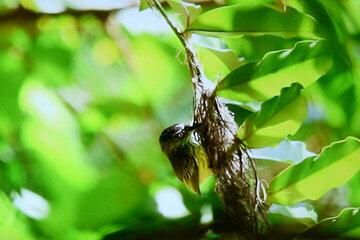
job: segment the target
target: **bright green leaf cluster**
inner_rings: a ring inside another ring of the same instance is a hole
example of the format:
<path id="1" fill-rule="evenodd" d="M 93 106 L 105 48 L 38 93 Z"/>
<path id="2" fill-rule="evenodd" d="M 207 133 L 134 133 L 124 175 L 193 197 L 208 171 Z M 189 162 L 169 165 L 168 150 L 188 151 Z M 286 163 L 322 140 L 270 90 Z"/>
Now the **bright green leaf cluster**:
<path id="1" fill-rule="evenodd" d="M 250 148 L 257 148 L 276 145 L 281 141 L 289 134 L 293 134 L 297 131 L 307 114 L 305 104 L 300 95 L 301 85 L 294 83 L 291 87 L 282 89 L 280 95 L 273 98 L 263 103 L 259 112 L 254 113 L 248 117 L 240 127 L 238 131 L 238 137 L 247 144 Z"/>
<path id="2" fill-rule="evenodd" d="M 293 49 L 282 50 L 268 53 L 264 57 L 260 62 L 249 63 L 236 69 L 223 79 L 218 86 L 219 95 L 228 98 L 240 101 L 265 100 L 279 93 L 281 88 L 289 86 L 293 82 L 297 82 L 306 87 L 325 74 L 329 69 L 331 65 L 331 57 L 329 53 L 330 43 L 321 39 L 320 41 L 303 41 L 296 44 Z"/>
<path id="3" fill-rule="evenodd" d="M 359 225 L 360 219 L 359 208 L 344 208 L 338 216 L 329 218 L 323 220 L 317 224 L 309 228 L 296 239 L 308 239 L 309 236 L 313 237 L 322 237 L 322 238 L 326 237 L 333 238 L 335 237 L 339 239 L 345 239 L 358 238 L 360 232 Z"/>
<path id="4" fill-rule="evenodd" d="M 313 30 L 316 28 L 317 23 L 314 19 L 295 10 L 289 7 L 284 11 L 277 9 L 270 8 L 264 4 L 253 2 L 246 2 L 233 5 L 216 8 L 201 15 L 191 24 L 188 30 L 189 31 L 210 36 L 235 35 L 246 35 L 261 36 L 266 34 L 284 37 L 289 37 L 302 36 L 312 38 L 316 38 L 320 35 Z"/>
<path id="5" fill-rule="evenodd" d="M 270 184 L 268 192 L 268 202 L 283 204 L 285 205 L 294 203 L 308 199 L 315 200 L 322 196 L 331 189 L 342 186 L 354 176 L 354 174 L 360 170 L 360 140 L 350 137 L 343 141 L 337 142 L 323 149 L 322 153 L 318 156 L 314 157 L 310 157 L 304 160 L 300 163 L 292 166 L 280 173 Z"/>

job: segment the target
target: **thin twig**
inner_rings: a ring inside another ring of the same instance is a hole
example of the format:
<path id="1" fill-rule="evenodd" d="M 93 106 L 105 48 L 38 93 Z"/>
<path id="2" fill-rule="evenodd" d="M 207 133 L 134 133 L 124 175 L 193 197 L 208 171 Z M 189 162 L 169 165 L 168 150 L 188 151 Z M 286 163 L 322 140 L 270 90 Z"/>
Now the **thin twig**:
<path id="1" fill-rule="evenodd" d="M 195 88 L 197 83 L 201 83 L 201 71 L 196 60 L 195 54 L 193 52 L 185 36 L 172 22 L 161 5 L 158 1 L 159 0 L 147 0 L 148 4 L 151 6 L 155 6 L 167 23 L 173 31 L 180 41 L 184 48 L 186 53 L 186 57 L 188 64 L 188 65 L 193 81 L 194 86 Z M 194 82 L 194 77 L 196 80 L 196 82 Z"/>

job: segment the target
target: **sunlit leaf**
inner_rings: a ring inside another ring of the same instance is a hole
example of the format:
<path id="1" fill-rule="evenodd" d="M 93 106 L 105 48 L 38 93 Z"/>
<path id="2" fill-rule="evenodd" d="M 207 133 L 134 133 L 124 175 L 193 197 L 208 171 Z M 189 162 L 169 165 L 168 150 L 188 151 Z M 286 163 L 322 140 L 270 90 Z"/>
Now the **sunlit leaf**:
<path id="1" fill-rule="evenodd" d="M 174 10 L 175 14 L 179 17 L 184 28 L 185 28 L 191 23 L 200 15 L 202 10 L 200 5 L 198 5 L 180 0 L 163 0 L 158 2 L 165 2 Z M 147 0 L 140 0 L 139 11 L 149 8 L 149 5 Z M 150 1 L 150 5 L 151 3 L 153 1 Z"/>
<path id="2" fill-rule="evenodd" d="M 285 236 L 288 235 L 302 232 L 307 228 L 317 222 L 317 215 L 315 211 L 314 212 L 314 207 L 307 203 L 299 203 L 299 204 L 287 206 L 281 205 L 273 204 L 270 208 L 267 215 L 267 219 L 270 225 L 275 232 Z"/>
<path id="3" fill-rule="evenodd" d="M 351 30 L 359 32 L 360 30 L 360 16 L 357 14 L 360 10 L 360 2 L 358 1 L 347 1 L 342 4 L 344 4 L 347 11 L 352 18 L 356 20 L 354 22 L 353 20 L 351 24 L 357 25 L 356 26 L 352 26 L 352 28 Z M 346 16 L 345 14 L 344 18 Z"/>
<path id="4" fill-rule="evenodd" d="M 360 169 L 360 140 L 353 137 L 349 137 L 342 141 L 336 142 L 325 148 L 319 156 L 315 157 L 310 157 L 298 164 L 288 168 L 277 176 L 273 180 L 270 184 L 268 191 L 268 202 L 282 204 L 292 204 L 307 199 L 316 200 L 322 196 L 331 189 L 342 186 L 344 184 Z"/>
<path id="5" fill-rule="evenodd" d="M 256 112 L 248 106 L 240 105 L 229 103 L 227 103 L 227 106 L 230 111 L 234 113 L 234 117 L 237 124 L 240 125 L 244 122 L 246 118 L 254 112 Z M 260 110 L 260 105 L 259 108 Z"/>
<path id="6" fill-rule="evenodd" d="M 272 52 L 266 54 L 262 60 L 258 63 L 255 62 L 247 64 L 236 69 L 220 82 L 218 86 L 218 94 L 223 97 L 240 101 L 265 100 L 279 93 L 280 89 L 289 85 L 293 82 L 299 82 L 305 87 L 314 82 L 328 71 L 331 65 L 331 56 L 327 55 L 330 46 L 324 40 L 319 41 L 303 41 L 299 42 L 291 49 Z"/>
<path id="7" fill-rule="evenodd" d="M 295 10 L 289 7 L 283 12 L 274 9 L 261 4 L 251 3 L 245 3 L 217 8 L 209 11 L 201 15 L 192 23 L 188 29 L 188 31 L 195 32 L 201 34 L 214 36 L 225 35 L 247 35 L 260 36 L 266 34 L 284 37 L 291 37 L 302 36 L 316 38 L 318 33 L 313 32 L 316 24 L 315 20 L 307 15 L 302 14 Z"/>
<path id="8" fill-rule="evenodd" d="M 295 9 L 300 12 L 305 13 L 307 13 L 304 10 L 304 6 L 302 6 L 299 0 L 288 0 L 284 1 L 285 5 L 288 6 L 289 6 Z"/>
<path id="9" fill-rule="evenodd" d="M 165 0 L 176 13 L 178 15 L 180 15 L 180 17 L 185 27 L 188 25 L 186 24 L 191 24 L 201 13 L 201 9 L 200 5 L 196 5 L 192 3 L 187 3 L 180 0 Z"/>
<path id="10" fill-rule="evenodd" d="M 140 0 L 139 9 L 139 10 L 143 10 L 147 8 L 149 8 L 149 6 L 147 2 L 147 0 Z"/>
<path id="11" fill-rule="evenodd" d="M 277 146 L 273 147 L 268 147 L 257 149 L 252 149 L 249 153 L 250 157 L 257 159 L 269 159 L 277 161 L 282 161 L 280 162 L 289 161 L 295 163 L 299 163 L 304 159 L 311 156 L 313 156 L 316 154 L 308 151 L 307 151 L 305 143 L 300 141 L 291 141 L 288 139 L 283 140 L 285 141 L 280 142 Z"/>
<path id="12" fill-rule="evenodd" d="M 208 78 L 214 81 L 221 79 L 225 76 L 229 74 L 231 71 L 244 64 L 243 60 L 238 58 L 235 52 L 230 49 L 217 49 L 209 47 L 201 46 L 197 53 L 199 59 L 203 62 L 203 66 L 205 74 Z"/>
<path id="13" fill-rule="evenodd" d="M 264 102 L 260 101 L 242 102 L 232 100 L 228 99 L 222 98 L 223 102 L 228 106 L 233 105 L 248 111 L 253 112 L 259 111 L 261 108 L 261 104 Z M 233 111 L 236 115 L 236 110 L 235 112 Z M 243 122 L 239 123 L 240 124 Z"/>
<path id="14" fill-rule="evenodd" d="M 284 139 L 289 134 L 294 134 L 298 129 L 306 116 L 307 112 L 305 104 L 300 95 L 301 85 L 294 83 L 291 87 L 282 89 L 280 96 L 277 96 L 263 103 L 260 111 L 249 116 L 240 127 L 238 133 L 239 138 L 252 148 L 259 148 L 267 146 L 274 146 Z"/>
<path id="15" fill-rule="evenodd" d="M 314 211 L 314 207 L 308 203 L 300 203 L 286 206 L 282 205 L 274 204 L 269 208 L 269 213 L 275 213 L 294 218 L 298 219 L 302 219 L 302 222 L 308 225 L 311 225 L 317 222 L 318 217 L 316 212 Z"/>
<path id="16" fill-rule="evenodd" d="M 360 189 L 360 172 L 359 172 L 355 174 L 353 178 L 351 178 L 345 186 L 347 190 L 346 193 L 346 197 L 347 201 L 352 205 L 350 206 L 360 206 L 360 191 L 357 190 Z"/>
<path id="17" fill-rule="evenodd" d="M 348 208 L 341 211 L 341 212 L 338 216 L 325 219 L 313 226 L 308 229 L 302 234 L 295 239 L 309 239 L 310 236 L 313 239 L 356 239 L 360 238 L 360 219 L 359 208 Z"/>

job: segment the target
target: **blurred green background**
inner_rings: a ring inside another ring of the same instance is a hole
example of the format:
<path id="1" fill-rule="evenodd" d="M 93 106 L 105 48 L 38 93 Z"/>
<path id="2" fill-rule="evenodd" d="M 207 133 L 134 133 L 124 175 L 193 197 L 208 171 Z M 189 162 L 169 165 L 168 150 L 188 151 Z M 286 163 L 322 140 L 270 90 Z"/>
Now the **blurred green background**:
<path id="1" fill-rule="evenodd" d="M 212 191 L 212 183 L 205 189 L 202 197 L 195 196 L 177 180 L 166 157 L 162 154 L 158 142 L 158 137 L 164 128 L 177 122 L 187 122 L 191 120 L 192 92 L 187 68 L 175 57 L 181 46 L 166 25 L 149 10 L 140 14 L 137 7 L 130 8 L 133 3 L 129 1 L 91 1 L 11 1 L 0 1 L 0 187 L 0 240 L 41 239 L 94 240 L 116 231 L 131 229 L 121 235 L 126 239 L 141 226 L 141 233 L 167 227 L 163 222 L 182 217 L 182 224 L 196 226 L 203 215 L 206 222 L 211 220 L 211 210 L 209 204 L 214 195 L 209 200 L 206 196 Z M 66 7 L 71 7 L 67 13 L 51 15 L 47 14 L 64 11 Z M 110 10 L 125 7 L 118 12 Z"/>
<path id="2" fill-rule="evenodd" d="M 197 235 L 199 226 L 212 222 L 222 211 L 214 189 L 212 177 L 202 188 L 203 195 L 199 196 L 189 191 L 174 175 L 168 161 L 161 152 L 158 142 L 158 137 L 164 128 L 179 122 L 190 122 L 192 110 L 192 90 L 181 46 L 172 32 L 150 9 L 138 12 L 137 1 L 125 0 L 118 1 L 12 0 L 0 0 L 0 225 L 0 239 L 8 240 L 43 239 L 72 240 L 122 239 L 154 233 L 183 232 Z M 306 91 L 310 115 L 293 139 L 306 141 L 309 150 L 317 153 L 325 146 L 334 141 L 343 139 L 350 135 L 360 137 L 360 86 L 359 82 L 360 56 L 360 4 L 344 0 L 344 9 L 340 11 L 335 9 L 328 27 L 342 45 L 330 72 Z M 242 38 L 243 46 L 237 53 L 241 56 L 253 56 L 256 61 L 267 51 L 293 47 L 294 41 L 270 37 L 266 41 L 274 44 L 264 46 L 253 37 Z M 360 200 L 355 196 L 350 196 L 348 202 L 341 199 L 335 204 L 347 204 L 360 205 Z M 353 188 L 358 187 L 358 181 L 353 180 Z"/>

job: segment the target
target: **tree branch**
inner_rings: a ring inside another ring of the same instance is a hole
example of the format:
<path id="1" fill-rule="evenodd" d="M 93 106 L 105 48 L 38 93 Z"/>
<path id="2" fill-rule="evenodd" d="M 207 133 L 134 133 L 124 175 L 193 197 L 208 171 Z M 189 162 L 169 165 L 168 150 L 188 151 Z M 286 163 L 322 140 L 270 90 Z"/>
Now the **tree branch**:
<path id="1" fill-rule="evenodd" d="M 198 131 L 202 143 L 206 151 L 208 159 L 208 163 L 214 174 L 216 181 L 216 189 L 225 207 L 228 219 L 234 232 L 222 239 L 261 239 L 260 235 L 260 226 L 259 222 L 266 222 L 263 210 L 262 200 L 257 190 L 260 183 L 257 178 L 256 167 L 252 159 L 246 154 L 246 149 L 242 143 L 237 137 L 238 126 L 235 121 L 233 115 L 221 100 L 216 95 L 213 86 L 203 73 L 195 53 L 183 33 L 178 30 L 173 24 L 158 0 L 148 0 L 150 6 L 154 5 L 172 29 L 181 42 L 185 49 L 187 62 L 192 76 L 192 81 L 194 89 L 194 123 L 204 123 L 205 127 Z"/>

